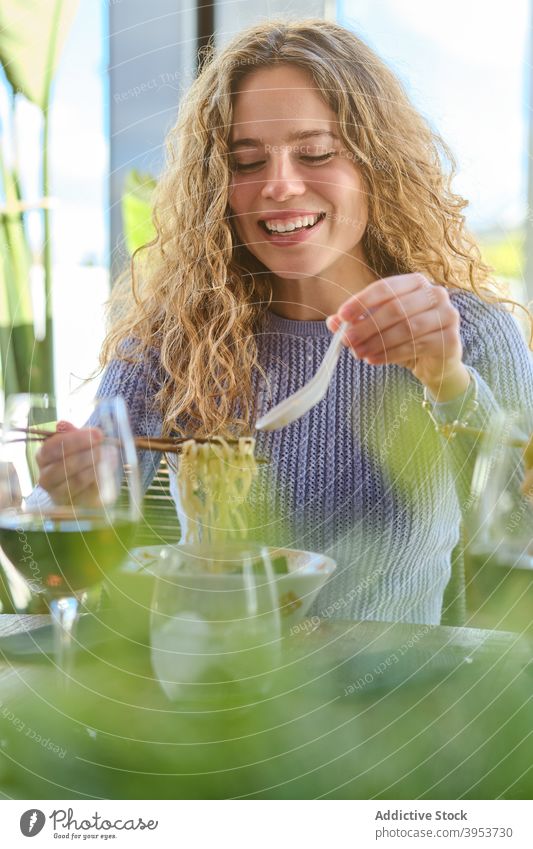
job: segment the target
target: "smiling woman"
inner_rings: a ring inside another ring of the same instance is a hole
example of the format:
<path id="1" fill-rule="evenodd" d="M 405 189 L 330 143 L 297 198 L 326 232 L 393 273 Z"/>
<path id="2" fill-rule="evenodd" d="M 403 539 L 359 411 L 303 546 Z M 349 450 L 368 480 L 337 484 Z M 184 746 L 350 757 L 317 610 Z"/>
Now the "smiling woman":
<path id="1" fill-rule="evenodd" d="M 339 567 L 313 609 L 318 615 L 438 623 L 477 446 L 468 436 L 445 440 L 439 426 L 459 419 L 483 428 L 498 409 L 533 405 L 533 370 L 530 355 L 515 321 L 490 292 L 490 274 L 463 223 L 464 200 L 452 191 L 448 149 L 412 106 L 395 76 L 361 40 L 333 22 L 312 21 L 262 23 L 240 34 L 227 48 L 207 61 L 183 103 L 176 127 L 170 132 L 168 166 L 159 183 L 153 208 L 157 239 L 140 250 L 113 294 L 110 331 L 101 356 L 105 371 L 99 394 L 123 394 L 137 433 L 250 436 L 259 415 L 301 387 L 315 373 L 341 320 L 348 323 L 345 346 L 326 397 L 303 417 L 281 430 L 257 434 L 257 453 L 270 459 L 252 486 L 253 533 L 267 544 L 329 552 Z M 145 486 L 155 472 L 149 457 L 144 458 Z M 73 440 L 68 432 L 55 439 Z"/>

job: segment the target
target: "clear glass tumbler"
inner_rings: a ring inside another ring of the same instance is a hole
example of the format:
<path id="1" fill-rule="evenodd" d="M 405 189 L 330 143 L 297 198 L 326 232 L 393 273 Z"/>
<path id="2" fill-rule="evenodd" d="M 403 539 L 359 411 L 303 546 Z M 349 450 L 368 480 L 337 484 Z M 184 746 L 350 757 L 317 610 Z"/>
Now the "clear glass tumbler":
<path id="1" fill-rule="evenodd" d="M 155 674 L 169 700 L 200 706 L 216 703 L 230 705 L 252 703 L 262 698 L 269 692 L 273 674 L 279 665 L 281 625 L 273 570 L 267 549 L 244 543 L 221 546 L 178 546 L 164 550 L 158 572 L 152 605 L 151 622 L 151 660 Z"/>

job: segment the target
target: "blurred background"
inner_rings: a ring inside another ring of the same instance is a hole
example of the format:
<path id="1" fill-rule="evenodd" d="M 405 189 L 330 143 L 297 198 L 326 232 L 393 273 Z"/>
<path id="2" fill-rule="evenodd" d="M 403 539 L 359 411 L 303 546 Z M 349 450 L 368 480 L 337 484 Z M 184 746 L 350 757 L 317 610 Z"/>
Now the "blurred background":
<path id="1" fill-rule="evenodd" d="M 84 381 L 94 372 L 104 331 L 103 307 L 113 278 L 128 260 L 129 252 L 150 234 L 146 202 L 164 159 L 164 135 L 175 120 L 178 104 L 196 72 L 198 49 L 212 37 L 222 46 L 232 34 L 258 18 L 322 16 L 339 21 L 365 39 L 398 74 L 416 105 L 448 142 L 458 162 L 455 189 L 470 200 L 467 221 L 480 240 L 485 258 L 523 303 L 533 296 L 533 246 L 530 210 L 533 200 L 529 150 L 533 145 L 531 122 L 531 0 L 515 0 L 509 5 L 459 0 L 434 5 L 418 0 L 323 0 L 196 2 L 181 0 L 109 0 L 100 3 L 93 0 L 3 0 L 0 16 L 0 206 L 1 215 L 0 328 L 3 385 L 6 390 L 49 387 L 53 375 L 56 393 L 62 398 L 72 393 L 72 407 L 84 405 L 96 387 Z"/>

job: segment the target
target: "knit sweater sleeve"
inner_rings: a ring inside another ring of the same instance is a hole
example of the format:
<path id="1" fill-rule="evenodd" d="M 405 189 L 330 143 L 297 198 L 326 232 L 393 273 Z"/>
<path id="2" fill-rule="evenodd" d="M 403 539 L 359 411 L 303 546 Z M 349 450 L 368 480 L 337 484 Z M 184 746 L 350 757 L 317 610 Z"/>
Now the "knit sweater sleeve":
<path id="1" fill-rule="evenodd" d="M 476 428 L 484 429 L 490 426 L 491 419 L 500 411 L 517 411 L 533 409 L 533 358 L 515 318 L 503 306 L 487 304 L 471 293 L 455 292 L 450 296 L 461 317 L 461 336 L 463 344 L 463 361 L 476 379 L 479 405 L 477 410 L 469 415 L 469 424 Z M 473 469 L 480 443 L 468 435 L 458 434 L 447 441 L 447 450 L 455 480 L 460 503 L 464 505 L 468 500 Z M 473 395 L 472 382 L 465 395 L 451 401 L 432 405 L 431 412 L 439 423 L 448 423 L 463 417 Z"/>
<path id="2" fill-rule="evenodd" d="M 96 394 L 96 398 L 107 398 L 119 395 L 125 399 L 133 434 L 137 435 L 160 436 L 162 428 L 161 417 L 156 408 L 154 400 L 157 389 L 157 382 L 155 378 L 157 371 L 157 359 L 154 355 L 153 360 L 136 363 L 130 363 L 115 359 L 106 367 Z M 157 452 L 140 451 L 139 455 L 141 482 L 143 489 L 147 489 L 157 470 L 161 455 Z M 29 497 L 28 502 L 32 507 L 43 509 L 53 506 L 53 501 L 48 493 L 38 485 Z M 96 410 L 88 420 L 85 426 L 98 426 L 99 420 Z"/>
<path id="3" fill-rule="evenodd" d="M 152 357 L 139 362 L 132 363 L 114 359 L 107 367 L 102 378 L 95 397 L 102 398 L 119 395 L 124 398 L 128 411 L 133 434 L 155 437 L 160 436 L 162 431 L 162 417 L 155 404 L 155 396 L 159 387 L 157 376 L 157 357 L 155 353 Z M 139 455 L 141 479 L 144 490 L 149 486 L 157 470 L 161 455 L 157 452 L 140 451 Z M 88 424 L 97 424 L 96 419 L 90 419 Z"/>

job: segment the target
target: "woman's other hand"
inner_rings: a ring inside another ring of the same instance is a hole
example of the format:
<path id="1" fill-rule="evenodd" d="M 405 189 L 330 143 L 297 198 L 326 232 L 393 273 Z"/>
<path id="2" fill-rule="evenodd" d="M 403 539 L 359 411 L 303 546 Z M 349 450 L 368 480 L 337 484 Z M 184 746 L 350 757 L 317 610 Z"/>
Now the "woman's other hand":
<path id="1" fill-rule="evenodd" d="M 68 505 L 72 504 L 94 506 L 100 504 L 97 476 L 97 468 L 99 457 L 99 445 L 103 439 L 103 432 L 97 428 L 77 428 L 69 422 L 59 422 L 54 435 L 47 438 L 37 453 L 36 458 L 40 473 L 38 484 L 49 493 L 55 503 L 59 505 Z"/>
<path id="2" fill-rule="evenodd" d="M 436 401 L 446 401 L 462 395 L 469 385 L 470 376 L 462 361 L 462 345 L 459 331 L 460 321 L 459 311 L 452 305 L 447 288 L 433 284 L 421 273 L 412 273 L 377 280 L 343 303 L 336 314 L 327 319 L 328 328 L 334 333 L 343 320 L 350 324 L 344 343 L 352 348 L 356 356 L 373 365 L 400 365 L 409 369 L 427 388 Z"/>

